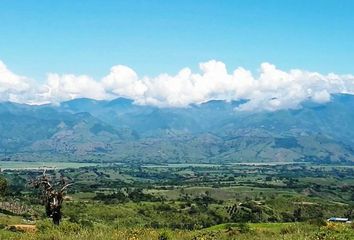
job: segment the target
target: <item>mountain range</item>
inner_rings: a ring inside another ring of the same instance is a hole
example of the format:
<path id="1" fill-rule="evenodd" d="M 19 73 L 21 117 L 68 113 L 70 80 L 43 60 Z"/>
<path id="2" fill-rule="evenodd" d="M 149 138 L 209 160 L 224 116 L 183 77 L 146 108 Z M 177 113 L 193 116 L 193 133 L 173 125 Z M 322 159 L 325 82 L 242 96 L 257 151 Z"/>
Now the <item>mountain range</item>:
<path id="1" fill-rule="evenodd" d="M 121 98 L 110 101 L 87 99 L 76 99 L 56 105 L 47 104 L 38 106 L 5 102 L 0 103 L 0 159 L 19 161 L 66 161 L 154 163 L 227 163 L 250 162 L 291 162 L 354 163 L 354 96 L 343 94 L 333 95 L 330 102 L 323 104 L 305 102 L 297 109 L 289 109 L 270 112 L 266 111 L 250 112 L 240 111 L 236 108 L 245 101 L 228 101 L 215 100 L 200 104 L 191 105 L 185 108 L 162 108 L 134 104 L 133 100 Z"/>

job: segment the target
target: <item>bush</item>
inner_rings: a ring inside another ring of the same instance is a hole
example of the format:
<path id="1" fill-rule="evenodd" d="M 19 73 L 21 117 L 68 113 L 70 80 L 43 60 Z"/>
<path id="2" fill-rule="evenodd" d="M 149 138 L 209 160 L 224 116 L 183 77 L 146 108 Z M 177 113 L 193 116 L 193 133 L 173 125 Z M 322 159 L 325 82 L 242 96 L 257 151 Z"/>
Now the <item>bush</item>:
<path id="1" fill-rule="evenodd" d="M 79 222 L 82 227 L 85 228 L 93 228 L 94 226 L 93 222 L 89 220 L 84 220 L 86 219 L 82 220 Z"/>
<path id="2" fill-rule="evenodd" d="M 310 219 L 308 222 L 312 225 L 319 226 L 317 227 L 325 226 L 327 225 L 326 221 L 320 218 L 315 218 L 317 219 Z"/>
<path id="3" fill-rule="evenodd" d="M 250 226 L 246 223 L 240 223 L 236 225 L 237 228 L 240 233 L 247 233 L 251 232 L 251 230 Z"/>
<path id="4" fill-rule="evenodd" d="M 158 237 L 158 240 L 169 240 L 170 239 L 167 233 L 165 232 L 161 233 Z"/>
<path id="5" fill-rule="evenodd" d="M 81 226 L 79 224 L 63 221 L 59 226 L 60 231 L 66 233 L 70 233 L 74 232 L 77 233 L 81 231 Z"/>
<path id="6" fill-rule="evenodd" d="M 282 235 L 288 234 L 292 234 L 296 232 L 297 228 L 293 225 L 289 225 L 291 226 L 288 226 L 284 228 L 281 229 L 280 232 Z"/>
<path id="7" fill-rule="evenodd" d="M 51 221 L 47 219 L 46 220 L 38 221 L 36 225 L 38 230 L 41 232 L 43 232 L 43 233 L 53 228 L 53 225 Z"/>
<path id="8" fill-rule="evenodd" d="M 174 208 L 169 204 L 162 203 L 160 204 L 156 206 L 155 205 L 155 210 L 163 212 L 172 211 L 174 211 Z"/>

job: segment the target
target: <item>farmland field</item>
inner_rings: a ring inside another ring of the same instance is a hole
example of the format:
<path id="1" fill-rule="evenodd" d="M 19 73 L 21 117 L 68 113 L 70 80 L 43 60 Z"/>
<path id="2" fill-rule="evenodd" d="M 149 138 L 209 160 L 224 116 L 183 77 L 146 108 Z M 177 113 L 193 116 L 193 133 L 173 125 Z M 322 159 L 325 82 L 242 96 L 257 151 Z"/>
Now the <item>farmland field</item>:
<path id="1" fill-rule="evenodd" d="M 20 162 L 12 161 L 0 161 L 0 169 L 5 170 L 9 170 L 9 169 L 13 170 L 18 169 L 18 170 L 25 169 L 36 169 L 53 168 L 57 169 L 74 168 L 78 168 L 88 166 L 95 166 L 99 164 L 95 163 L 90 163 L 70 162 L 24 162 L 18 161 Z"/>

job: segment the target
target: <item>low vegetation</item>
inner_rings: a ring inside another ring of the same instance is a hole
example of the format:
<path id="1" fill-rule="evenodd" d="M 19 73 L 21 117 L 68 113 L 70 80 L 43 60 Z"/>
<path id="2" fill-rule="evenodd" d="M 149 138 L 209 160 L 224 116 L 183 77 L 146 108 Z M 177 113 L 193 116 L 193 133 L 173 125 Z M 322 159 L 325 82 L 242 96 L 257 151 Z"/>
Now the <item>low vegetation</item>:
<path id="1" fill-rule="evenodd" d="M 1 201 L 10 203 L 16 201 L 19 206 L 26 206 L 26 211 L 20 214 L 14 212 L 14 208 L 1 209 L 0 224 L 0 239 L 154 239 L 158 240 L 175 239 L 197 240 L 202 239 L 340 239 L 354 239 L 354 225 L 347 223 L 328 223 L 326 219 L 334 216 L 354 219 L 354 166 L 314 165 L 297 163 L 262 165 L 257 164 L 225 165 L 188 165 L 184 164 L 166 165 L 132 165 L 122 164 L 48 170 L 47 174 L 54 179 L 63 175 L 68 182 L 74 183 L 68 190 L 68 195 L 63 203 L 63 222 L 55 227 L 47 217 L 38 197 L 39 192 L 26 184 L 32 179 L 36 178 L 42 174 L 41 170 L 28 169 L 3 171 L 0 183 Z M 34 226 L 35 231 L 18 228 L 18 224 Z"/>

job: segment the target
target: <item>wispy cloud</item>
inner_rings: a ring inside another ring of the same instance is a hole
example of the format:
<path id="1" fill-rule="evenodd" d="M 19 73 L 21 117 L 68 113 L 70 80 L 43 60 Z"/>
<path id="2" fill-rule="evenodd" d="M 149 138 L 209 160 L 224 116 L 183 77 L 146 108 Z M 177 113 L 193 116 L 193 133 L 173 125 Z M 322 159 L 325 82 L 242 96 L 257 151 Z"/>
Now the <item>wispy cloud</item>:
<path id="1" fill-rule="evenodd" d="M 322 103 L 330 101 L 331 94 L 340 93 L 354 94 L 354 75 L 338 75 L 333 73 L 325 75 L 318 73 L 295 69 L 288 71 L 284 71 L 269 63 L 262 63 L 256 77 L 250 71 L 240 67 L 229 73 L 226 68 L 225 64 L 219 61 L 212 60 L 199 64 L 200 72 L 194 73 L 188 68 L 181 69 L 176 75 L 162 74 L 155 77 L 139 76 L 133 69 L 122 65 L 113 66 L 108 75 L 100 80 L 95 80 L 87 75 L 74 75 L 68 74 L 62 75 L 54 73 L 48 74 L 45 84 L 39 84 L 26 77 L 17 75 L 9 70 L 0 60 L 0 100 L 34 104 L 47 103 L 58 103 L 62 101 L 83 97 L 98 99 L 112 99 L 116 97 L 125 97 L 133 99 L 137 104 L 155 105 L 161 107 L 185 107 L 191 104 L 206 102 L 213 99 L 226 100 L 234 100 L 245 99 L 250 100 L 239 107 L 239 110 L 248 111 L 267 110 L 271 111 L 299 107 L 301 103 L 306 100 Z"/>

